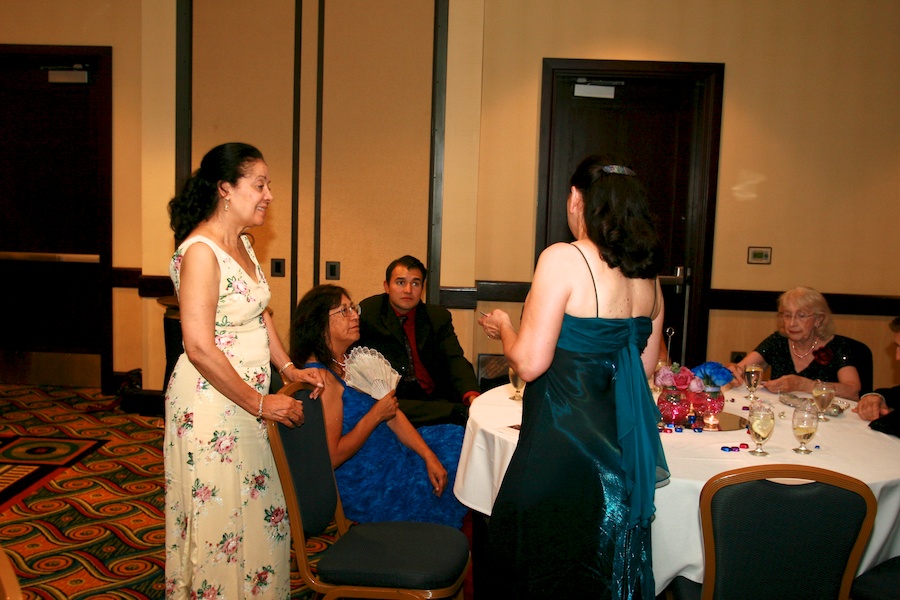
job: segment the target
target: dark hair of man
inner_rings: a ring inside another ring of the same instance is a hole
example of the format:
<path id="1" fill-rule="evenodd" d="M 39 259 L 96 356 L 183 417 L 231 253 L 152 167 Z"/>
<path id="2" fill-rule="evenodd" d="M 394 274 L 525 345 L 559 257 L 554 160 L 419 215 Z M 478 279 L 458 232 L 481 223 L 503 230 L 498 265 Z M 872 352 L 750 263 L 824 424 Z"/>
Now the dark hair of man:
<path id="1" fill-rule="evenodd" d="M 626 277 L 647 279 L 657 277 L 662 267 L 662 249 L 648 204 L 644 187 L 630 169 L 623 169 L 624 163 L 605 156 L 593 155 L 583 160 L 571 177 L 570 184 L 578 189 L 584 200 L 584 221 L 588 237 L 596 244 L 604 261 L 612 268 L 619 268 Z"/>
<path id="2" fill-rule="evenodd" d="M 329 326 L 330 312 L 340 307 L 343 296 L 350 297 L 344 288 L 329 284 L 324 284 L 312 288 L 302 297 L 297 306 L 292 320 L 290 332 L 290 358 L 297 365 L 303 365 L 311 356 L 329 368 L 333 357 L 327 343 Z"/>
<path id="3" fill-rule="evenodd" d="M 410 255 L 405 255 L 391 262 L 388 266 L 385 273 L 385 282 L 390 282 L 393 271 L 398 266 L 402 266 L 409 270 L 418 269 L 422 274 L 422 282 L 424 282 L 427 276 L 427 270 L 422 262 L 418 259 Z"/>
<path id="4" fill-rule="evenodd" d="M 235 186 L 240 178 L 246 175 L 248 165 L 257 160 L 264 160 L 261 152 L 253 146 L 243 143 L 226 143 L 213 148 L 204 156 L 199 167 L 184 184 L 181 193 L 170 201 L 168 205 L 171 227 L 174 232 L 176 243 L 180 244 L 194 228 L 213 214 L 219 201 L 218 186 L 220 182 L 227 182 Z"/>

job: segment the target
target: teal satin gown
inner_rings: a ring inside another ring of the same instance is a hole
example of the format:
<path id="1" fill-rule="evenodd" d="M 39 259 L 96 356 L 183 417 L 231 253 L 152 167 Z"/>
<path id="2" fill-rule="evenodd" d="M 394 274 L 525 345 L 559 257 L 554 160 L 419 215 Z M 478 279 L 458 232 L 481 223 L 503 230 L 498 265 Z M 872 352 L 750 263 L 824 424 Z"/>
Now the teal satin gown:
<path id="1" fill-rule="evenodd" d="M 668 473 L 656 425 L 660 416 L 649 391 L 640 356 L 651 331 L 651 320 L 645 317 L 625 319 L 578 318 L 565 315 L 554 358 L 547 372 L 526 386 L 520 439 L 501 486 L 490 519 L 485 572 L 487 598 L 654 598 L 650 531 L 655 487 L 667 481 Z"/>

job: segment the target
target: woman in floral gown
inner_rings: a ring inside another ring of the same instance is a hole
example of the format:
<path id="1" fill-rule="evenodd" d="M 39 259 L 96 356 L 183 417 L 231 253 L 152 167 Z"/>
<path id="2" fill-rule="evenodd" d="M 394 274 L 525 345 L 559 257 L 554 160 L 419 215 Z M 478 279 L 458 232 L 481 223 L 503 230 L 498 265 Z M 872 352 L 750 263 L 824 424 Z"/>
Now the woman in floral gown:
<path id="1" fill-rule="evenodd" d="M 284 395 L 269 395 L 270 361 L 276 363 L 287 381 L 302 380 L 322 384 L 316 371 L 294 369 L 273 328 L 272 317 L 265 311 L 271 294 L 245 231 L 263 224 L 271 198 L 267 166 L 260 152 L 248 144 L 230 143 L 213 148 L 168 207 L 178 248 L 170 264 L 170 274 L 178 295 L 184 347 L 166 389 L 165 479 L 166 483 L 166 598 L 290 598 L 290 538 L 285 503 L 265 429 L 265 418 L 294 427 L 303 423 L 302 404 Z"/>

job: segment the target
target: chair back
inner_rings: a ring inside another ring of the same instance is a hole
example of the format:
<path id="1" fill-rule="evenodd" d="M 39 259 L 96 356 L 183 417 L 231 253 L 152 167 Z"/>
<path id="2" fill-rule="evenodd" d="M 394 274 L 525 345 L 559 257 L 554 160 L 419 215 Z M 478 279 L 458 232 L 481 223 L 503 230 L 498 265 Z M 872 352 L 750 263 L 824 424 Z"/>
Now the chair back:
<path id="1" fill-rule="evenodd" d="M 849 598 L 850 586 L 873 527 L 877 504 L 871 490 L 862 482 L 851 477 L 819 468 L 785 464 L 755 466 L 721 473 L 706 483 L 701 492 L 700 507 L 704 544 L 705 568 L 702 599 L 755 600 L 762 598 Z M 801 479 L 811 483 L 777 483 L 773 479 Z"/>
<path id="2" fill-rule="evenodd" d="M 849 344 L 852 363 L 857 369 L 861 384 L 860 396 L 873 390 L 873 356 L 870 348 L 864 343 L 851 338 L 845 338 Z"/>
<path id="3" fill-rule="evenodd" d="M 310 399 L 310 385 L 303 383 L 292 383 L 280 391 L 303 402 L 304 422 L 302 426 L 291 428 L 273 421 L 268 422 L 269 438 L 289 509 L 289 517 L 293 521 L 298 517 L 290 512 L 291 507 L 298 507 L 303 533 L 309 536 L 318 535 L 325 531 L 335 517 L 339 499 L 326 437 L 324 417 L 321 399 Z"/>
<path id="4" fill-rule="evenodd" d="M 489 390 L 509 382 L 509 376 L 508 372 L 509 366 L 508 359 L 502 354 L 493 354 L 483 353 L 478 355 L 477 360 L 477 374 L 480 391 L 483 393 Z"/>

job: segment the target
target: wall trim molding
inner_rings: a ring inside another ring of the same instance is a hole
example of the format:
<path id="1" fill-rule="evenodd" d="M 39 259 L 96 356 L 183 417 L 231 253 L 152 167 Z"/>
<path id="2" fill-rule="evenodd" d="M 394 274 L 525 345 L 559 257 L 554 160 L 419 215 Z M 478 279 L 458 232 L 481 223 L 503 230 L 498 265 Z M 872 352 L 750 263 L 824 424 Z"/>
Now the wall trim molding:
<path id="1" fill-rule="evenodd" d="M 523 302 L 530 288 L 530 282 L 492 281 L 476 281 L 475 287 L 440 287 L 439 304 L 447 308 L 464 309 L 476 309 L 479 302 Z M 864 316 L 885 316 L 894 317 L 900 315 L 900 297 L 833 293 L 823 293 L 834 314 L 840 314 Z M 771 291 L 711 289 L 708 300 L 710 310 L 775 312 L 778 298 L 782 292 Z"/>

